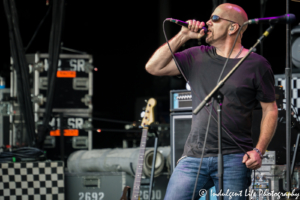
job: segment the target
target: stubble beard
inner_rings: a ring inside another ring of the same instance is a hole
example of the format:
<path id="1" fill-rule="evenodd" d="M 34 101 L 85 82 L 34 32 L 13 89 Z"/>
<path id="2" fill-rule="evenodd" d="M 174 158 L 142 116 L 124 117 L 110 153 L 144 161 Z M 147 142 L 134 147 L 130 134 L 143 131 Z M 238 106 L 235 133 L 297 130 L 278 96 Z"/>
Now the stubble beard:
<path id="1" fill-rule="evenodd" d="M 227 36 L 227 33 L 225 32 L 220 36 L 218 38 L 214 38 L 214 31 L 211 31 L 211 33 L 209 37 L 206 37 L 206 43 L 212 46 L 217 42 L 222 40 L 223 39 L 225 40 Z"/>

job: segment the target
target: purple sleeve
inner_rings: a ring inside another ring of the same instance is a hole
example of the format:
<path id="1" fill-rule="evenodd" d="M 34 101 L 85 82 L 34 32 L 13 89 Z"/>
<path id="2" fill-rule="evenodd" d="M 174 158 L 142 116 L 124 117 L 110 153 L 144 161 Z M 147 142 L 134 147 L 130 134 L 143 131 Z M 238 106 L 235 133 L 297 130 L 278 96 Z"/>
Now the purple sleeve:
<path id="1" fill-rule="evenodd" d="M 191 66 L 192 66 L 194 61 L 193 57 L 193 48 L 190 48 L 185 50 L 184 51 L 175 53 L 174 55 L 179 65 L 178 67 L 180 68 L 179 70 L 181 74 L 182 75 L 187 78 L 188 81 L 190 76 L 191 70 Z"/>

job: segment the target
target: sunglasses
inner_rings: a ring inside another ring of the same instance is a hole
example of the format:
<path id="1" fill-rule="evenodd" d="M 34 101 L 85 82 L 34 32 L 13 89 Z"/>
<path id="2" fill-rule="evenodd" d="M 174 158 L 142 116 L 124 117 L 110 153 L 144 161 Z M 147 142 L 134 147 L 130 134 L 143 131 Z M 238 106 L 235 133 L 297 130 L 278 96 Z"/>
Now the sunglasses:
<path id="1" fill-rule="evenodd" d="M 216 22 L 220 20 L 221 19 L 234 23 L 238 24 L 240 28 L 240 25 L 236 22 L 226 19 L 220 17 L 216 15 L 212 15 L 210 18 L 210 19 L 212 22 Z"/>

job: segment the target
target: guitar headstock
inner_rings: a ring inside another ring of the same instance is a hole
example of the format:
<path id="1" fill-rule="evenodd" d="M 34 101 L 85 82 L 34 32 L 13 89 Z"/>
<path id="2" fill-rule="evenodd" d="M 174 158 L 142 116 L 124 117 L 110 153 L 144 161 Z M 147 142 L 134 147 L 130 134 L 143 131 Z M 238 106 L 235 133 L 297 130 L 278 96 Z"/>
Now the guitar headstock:
<path id="1" fill-rule="evenodd" d="M 154 108 L 156 104 L 156 100 L 154 98 L 150 98 L 147 103 L 147 105 L 145 111 L 145 112 L 141 125 L 143 128 L 147 128 L 147 126 L 148 126 L 155 121 L 154 112 Z"/>

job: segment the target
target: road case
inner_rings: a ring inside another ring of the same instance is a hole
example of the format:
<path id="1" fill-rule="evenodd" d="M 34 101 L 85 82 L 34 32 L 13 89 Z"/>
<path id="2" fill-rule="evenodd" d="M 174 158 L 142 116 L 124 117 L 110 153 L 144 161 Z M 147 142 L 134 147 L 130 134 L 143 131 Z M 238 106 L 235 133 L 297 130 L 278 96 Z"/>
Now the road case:
<path id="1" fill-rule="evenodd" d="M 66 200 L 80 200 L 87 199 L 108 200 L 119 199 L 121 198 L 124 187 L 127 186 L 133 187 L 134 177 L 124 172 L 91 172 L 87 173 L 65 173 L 65 190 Z M 169 179 L 169 175 L 164 174 L 154 178 L 154 186 L 152 192 L 152 200 L 160 200 L 164 199 L 164 197 Z M 142 179 L 141 184 L 140 196 L 140 200 L 144 200 L 149 199 L 149 179 Z"/>
<path id="2" fill-rule="evenodd" d="M 56 76 L 55 90 L 53 106 L 53 112 L 65 112 L 80 113 L 91 114 L 92 110 L 93 81 L 93 76 L 92 55 L 83 54 L 60 54 L 58 66 L 58 70 Z M 49 60 L 48 62 L 49 55 L 36 53 L 37 54 L 31 54 L 25 55 L 29 64 L 29 68 L 33 73 L 33 100 L 35 104 L 34 108 L 36 112 L 44 112 L 45 108 L 46 96 L 48 84 L 48 77 Z"/>

